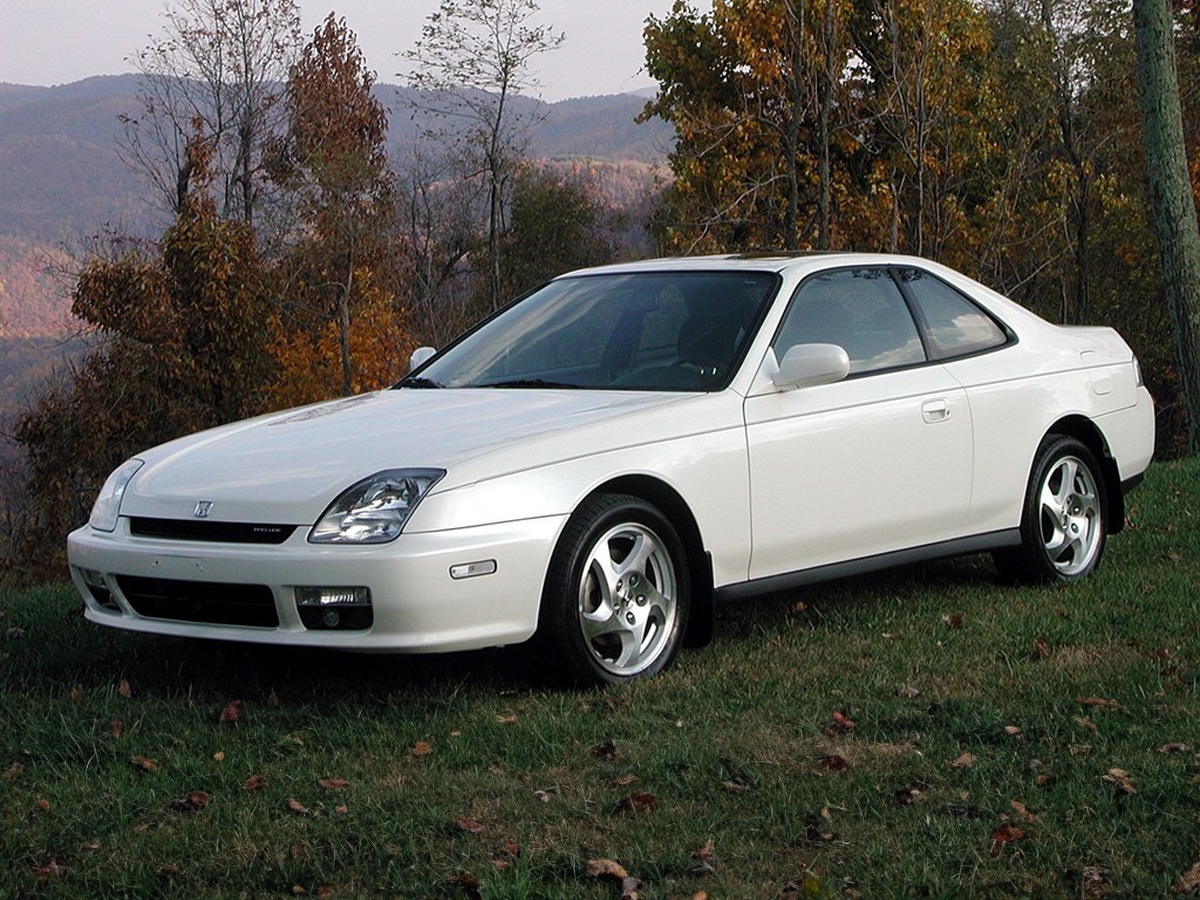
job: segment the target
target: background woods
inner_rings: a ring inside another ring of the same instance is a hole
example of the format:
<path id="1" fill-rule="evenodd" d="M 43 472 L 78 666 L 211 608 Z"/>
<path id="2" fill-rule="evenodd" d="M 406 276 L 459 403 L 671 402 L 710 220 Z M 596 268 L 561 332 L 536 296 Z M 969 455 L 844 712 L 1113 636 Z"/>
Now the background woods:
<path id="1" fill-rule="evenodd" d="M 104 109 L 137 188 L 115 175 L 71 187 L 74 194 L 101 193 L 114 221 L 157 222 L 155 229 L 115 226 L 80 251 L 56 250 L 55 268 L 71 287 L 73 321 L 87 348 L 30 400 L 10 428 L 20 452 L 5 480 L 4 557 L 42 560 L 52 575 L 64 531 L 84 518 L 93 493 L 113 466 L 146 445 L 241 416 L 384 386 L 402 375 L 414 346 L 444 343 L 481 315 L 561 271 L 632 256 L 769 249 L 851 249 L 921 253 L 961 269 L 1057 322 L 1113 324 L 1134 344 L 1160 408 L 1160 455 L 1196 449 L 1185 400 L 1200 396 L 1180 328 L 1199 315 L 1186 297 L 1167 305 L 1148 179 L 1133 5 L 1122 0 L 725 0 L 676 6 L 645 24 L 646 67 L 660 87 L 635 124 L 628 107 L 615 119 L 597 103 L 539 104 L 527 63 L 540 53 L 572 51 L 531 0 L 443 0 L 416 47 L 396 54 L 409 88 L 381 85 L 344 21 L 333 14 L 309 36 L 300 35 L 294 0 L 181 0 L 169 8 L 163 33 L 133 60 L 139 73 L 134 111 Z M 0 178 L 14 187 L 0 198 L 0 271 L 0 300 L 52 292 L 52 278 L 32 263 L 34 243 L 51 239 L 25 186 L 35 153 L 0 93 Z M 1179 95 L 1184 159 L 1196 160 L 1200 131 L 1200 22 L 1189 4 L 1175 4 L 1173 28 L 1178 74 L 1155 83 Z M 586 156 L 545 150 L 563 128 L 585 114 L 596 117 Z M 1192 163 L 1183 193 L 1200 190 L 1200 167 Z"/>

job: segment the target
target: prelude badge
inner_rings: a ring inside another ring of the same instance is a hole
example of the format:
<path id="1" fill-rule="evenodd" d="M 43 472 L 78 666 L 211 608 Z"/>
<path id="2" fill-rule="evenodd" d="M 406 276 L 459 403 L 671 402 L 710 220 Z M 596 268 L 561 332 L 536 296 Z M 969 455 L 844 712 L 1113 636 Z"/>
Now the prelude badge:
<path id="1" fill-rule="evenodd" d="M 194 510 L 194 517 L 201 519 L 208 518 L 213 506 L 213 501 L 202 500 L 197 503 Z"/>

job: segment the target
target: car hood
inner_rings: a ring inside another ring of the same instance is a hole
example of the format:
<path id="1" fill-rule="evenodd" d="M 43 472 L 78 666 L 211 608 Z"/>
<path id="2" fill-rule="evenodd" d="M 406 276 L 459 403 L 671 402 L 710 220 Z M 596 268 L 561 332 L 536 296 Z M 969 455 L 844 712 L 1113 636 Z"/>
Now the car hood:
<path id="1" fill-rule="evenodd" d="M 695 395 L 579 391 L 402 389 L 383 391 L 243 421 L 176 440 L 137 455 L 145 464 L 128 487 L 121 505 L 121 515 L 179 519 L 193 517 L 198 502 L 209 501 L 212 520 L 306 525 L 315 520 L 338 494 L 360 479 L 385 469 L 432 468 L 448 470 L 439 490 L 621 445 L 626 429 L 588 428 L 614 418 L 641 414 L 670 403 L 686 402 Z M 611 434 L 611 445 L 598 444 L 596 434 Z M 583 430 L 589 434 L 583 447 L 575 437 Z"/>

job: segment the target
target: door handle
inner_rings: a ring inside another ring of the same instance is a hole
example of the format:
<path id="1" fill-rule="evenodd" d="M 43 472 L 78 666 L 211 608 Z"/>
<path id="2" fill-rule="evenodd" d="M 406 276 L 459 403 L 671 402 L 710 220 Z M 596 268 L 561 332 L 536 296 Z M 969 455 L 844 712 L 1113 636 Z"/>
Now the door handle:
<path id="1" fill-rule="evenodd" d="M 948 403 L 945 399 L 925 400 L 922 405 L 922 418 L 928 424 L 934 424 L 948 420 L 951 415 L 951 409 Z"/>

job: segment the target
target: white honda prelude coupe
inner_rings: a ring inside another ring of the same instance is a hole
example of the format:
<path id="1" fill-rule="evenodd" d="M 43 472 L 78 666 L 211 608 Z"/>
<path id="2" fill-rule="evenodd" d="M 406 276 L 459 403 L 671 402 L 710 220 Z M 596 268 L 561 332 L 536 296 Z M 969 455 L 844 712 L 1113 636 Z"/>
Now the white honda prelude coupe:
<path id="1" fill-rule="evenodd" d="M 1107 536 L 1123 528 L 1125 493 L 1140 479 L 1154 452 L 1154 407 L 1130 347 L 1109 327 L 1057 327 L 965 276 L 923 259 L 864 254 L 811 254 L 658 260 L 592 269 L 561 276 L 502 310 L 439 352 L 418 350 L 410 374 L 391 389 L 230 424 L 150 449 L 123 463 L 104 483 L 87 524 L 68 537 L 70 571 L 92 623 L 157 634 L 380 652 L 441 652 L 520 643 L 539 635 L 567 674 L 585 683 L 618 682 L 664 670 L 682 645 L 709 639 L 715 603 L 873 569 L 949 555 L 990 551 L 1003 577 L 1027 581 L 1072 581 L 1098 567 Z"/>

